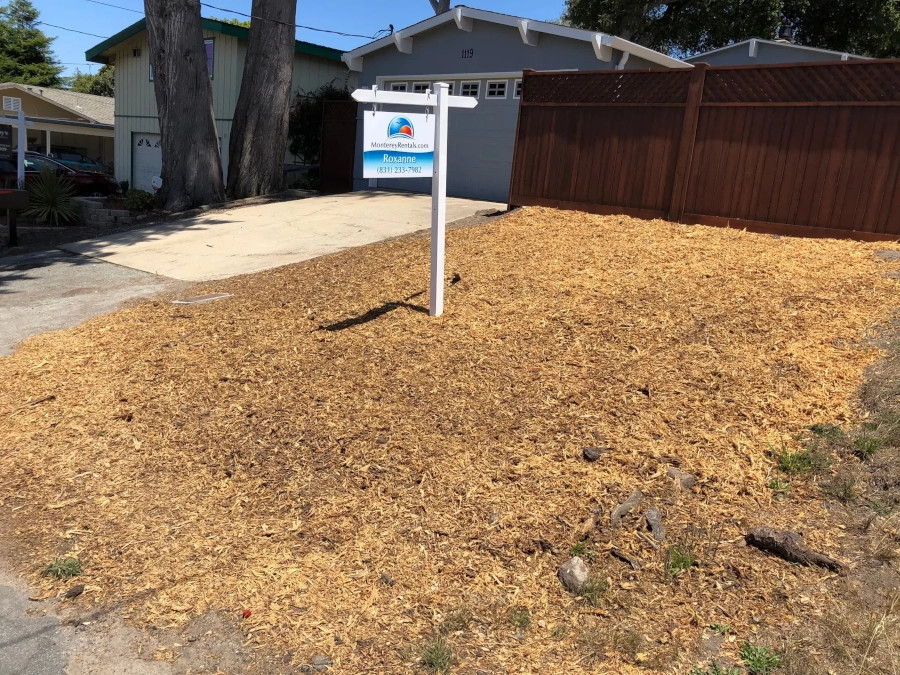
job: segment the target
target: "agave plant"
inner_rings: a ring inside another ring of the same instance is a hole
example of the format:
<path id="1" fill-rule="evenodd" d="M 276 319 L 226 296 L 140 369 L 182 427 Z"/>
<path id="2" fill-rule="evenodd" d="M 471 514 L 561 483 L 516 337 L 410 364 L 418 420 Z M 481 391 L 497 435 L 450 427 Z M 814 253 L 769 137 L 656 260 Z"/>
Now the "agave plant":
<path id="1" fill-rule="evenodd" d="M 34 218 L 38 223 L 48 223 L 54 225 L 58 225 L 76 220 L 78 216 L 78 212 L 72 199 L 75 194 L 75 187 L 73 182 L 66 177 L 60 176 L 45 166 L 37 178 L 27 185 L 29 196 L 29 208 L 23 211 L 23 215 Z"/>

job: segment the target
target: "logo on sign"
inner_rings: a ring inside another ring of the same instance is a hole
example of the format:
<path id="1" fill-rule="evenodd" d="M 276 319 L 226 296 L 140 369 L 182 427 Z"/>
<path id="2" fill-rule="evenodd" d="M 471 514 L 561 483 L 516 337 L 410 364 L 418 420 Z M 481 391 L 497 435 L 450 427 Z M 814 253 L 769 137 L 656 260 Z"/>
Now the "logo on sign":
<path id="1" fill-rule="evenodd" d="M 414 139 L 414 129 L 410 120 L 405 117 L 399 116 L 393 118 L 389 124 L 388 129 L 388 138 L 401 138 Z"/>

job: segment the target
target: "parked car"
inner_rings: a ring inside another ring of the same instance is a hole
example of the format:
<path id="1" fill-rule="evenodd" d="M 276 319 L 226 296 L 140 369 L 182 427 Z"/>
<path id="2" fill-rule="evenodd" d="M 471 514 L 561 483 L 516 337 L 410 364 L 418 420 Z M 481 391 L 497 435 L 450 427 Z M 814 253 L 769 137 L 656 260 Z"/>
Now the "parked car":
<path id="1" fill-rule="evenodd" d="M 101 163 L 78 152 L 63 149 L 50 151 L 49 157 L 73 169 L 108 174 L 106 167 Z"/>
<path id="2" fill-rule="evenodd" d="M 107 196 L 118 192 L 118 184 L 112 176 L 94 172 L 74 169 L 52 159 L 35 152 L 27 151 L 25 155 L 25 178 L 26 184 L 36 179 L 45 166 L 59 175 L 66 177 L 74 183 L 76 194 L 83 196 Z M 0 182 L 4 185 L 13 185 L 17 178 L 15 159 L 7 160 L 0 159 Z"/>

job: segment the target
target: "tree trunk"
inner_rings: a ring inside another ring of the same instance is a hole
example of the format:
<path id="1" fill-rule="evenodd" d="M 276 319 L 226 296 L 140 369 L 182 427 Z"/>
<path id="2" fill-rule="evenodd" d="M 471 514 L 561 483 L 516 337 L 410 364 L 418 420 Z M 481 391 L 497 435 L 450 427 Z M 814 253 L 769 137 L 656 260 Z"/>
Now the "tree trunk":
<path id="1" fill-rule="evenodd" d="M 221 162 L 213 111 L 212 92 L 203 37 L 199 0 L 144 0 L 150 55 L 161 137 L 162 170 L 160 195 L 165 209 L 177 211 L 201 205 L 223 201 L 224 194 Z"/>
<path id="2" fill-rule="evenodd" d="M 296 12 L 296 0 L 253 0 L 251 14 L 267 20 L 251 19 L 248 47 L 237 105 L 234 115 L 229 146 L 228 192 L 231 197 L 240 198 L 276 192 L 283 188 L 283 166 L 286 151 L 291 92 L 294 48 L 295 41 L 293 24 Z"/>
<path id="3" fill-rule="evenodd" d="M 439 15 L 449 11 L 450 7 L 450 0 L 429 0 L 435 14 Z"/>

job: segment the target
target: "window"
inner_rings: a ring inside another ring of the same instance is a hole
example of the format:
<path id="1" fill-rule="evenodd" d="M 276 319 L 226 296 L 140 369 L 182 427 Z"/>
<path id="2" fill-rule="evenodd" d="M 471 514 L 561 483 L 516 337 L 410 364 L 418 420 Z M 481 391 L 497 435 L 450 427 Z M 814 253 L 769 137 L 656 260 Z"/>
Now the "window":
<path id="1" fill-rule="evenodd" d="M 21 109 L 21 98 L 8 96 L 2 96 L 2 106 L 4 111 L 17 111 Z"/>
<path id="2" fill-rule="evenodd" d="M 518 100 L 521 96 L 522 86 L 522 80 L 518 79 L 520 80 L 515 80 L 514 91 L 514 98 Z"/>
<path id="3" fill-rule="evenodd" d="M 399 92 L 406 92 L 408 89 L 408 83 L 404 82 L 394 82 L 390 84 L 390 91 Z"/>
<path id="4" fill-rule="evenodd" d="M 480 83 L 479 81 L 470 81 L 466 82 L 461 82 L 461 96 L 467 96 L 477 98 L 479 97 Z"/>
<path id="5" fill-rule="evenodd" d="M 210 75 L 210 79 L 213 79 L 214 67 L 214 38 L 209 38 L 204 40 L 204 43 L 206 55 L 208 70 Z"/>
<path id="6" fill-rule="evenodd" d="M 424 93 L 431 88 L 431 83 L 427 82 L 414 82 L 412 90 L 413 93 Z"/>
<path id="7" fill-rule="evenodd" d="M 213 79 L 214 69 L 214 38 L 208 38 L 204 40 L 204 45 L 210 79 Z M 153 83 L 154 79 L 153 67 L 150 63 L 149 70 L 149 81 Z M 135 50 L 139 54 L 141 50 Z"/>
<path id="8" fill-rule="evenodd" d="M 24 160 L 25 171 L 40 171 L 46 168 L 55 173 L 61 168 L 61 166 L 50 160 L 34 156 L 26 156 Z"/>
<path id="9" fill-rule="evenodd" d="M 491 99 L 505 99 L 507 96 L 507 86 L 508 82 L 505 80 L 500 81 L 487 81 L 486 98 Z"/>

